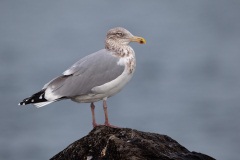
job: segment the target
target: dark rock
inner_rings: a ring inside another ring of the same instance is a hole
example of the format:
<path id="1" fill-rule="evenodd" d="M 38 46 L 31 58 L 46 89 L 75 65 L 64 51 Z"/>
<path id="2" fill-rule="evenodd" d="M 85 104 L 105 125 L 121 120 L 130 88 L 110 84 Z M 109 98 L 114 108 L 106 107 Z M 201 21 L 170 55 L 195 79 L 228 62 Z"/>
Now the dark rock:
<path id="1" fill-rule="evenodd" d="M 100 126 L 94 128 L 88 135 L 75 142 L 70 145 L 65 149 L 50 159 L 53 160 L 215 160 L 211 157 L 200 153 L 195 152 L 191 152 L 184 147 L 179 144 L 178 142 L 167 136 L 154 133 L 143 132 L 131 129 L 125 128 L 112 128 L 104 126 Z"/>

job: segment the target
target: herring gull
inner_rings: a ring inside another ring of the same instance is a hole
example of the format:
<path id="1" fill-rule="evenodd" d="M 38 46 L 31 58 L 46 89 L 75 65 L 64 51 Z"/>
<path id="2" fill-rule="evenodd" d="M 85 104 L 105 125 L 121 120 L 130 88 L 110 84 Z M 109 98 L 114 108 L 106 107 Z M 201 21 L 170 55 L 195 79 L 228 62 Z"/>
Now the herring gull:
<path id="1" fill-rule="evenodd" d="M 146 44 L 145 38 L 134 36 L 127 30 L 121 27 L 115 27 L 117 28 L 110 29 L 107 33 L 105 43 L 105 49 L 100 50 L 85 57 L 81 59 L 74 64 L 68 69 L 60 76 L 55 78 L 46 84 L 44 86 L 40 91 L 34 94 L 30 97 L 24 99 L 19 105 L 33 104 L 37 107 L 41 107 L 60 100 L 69 99 L 76 102 L 81 103 L 90 103 L 91 110 L 92 116 L 92 124 L 95 128 L 98 124 L 96 123 L 94 110 L 95 108 L 94 102 L 98 101 L 103 100 L 103 108 L 105 116 L 105 121 L 104 125 L 108 126 L 112 126 L 109 122 L 108 118 L 107 105 L 106 100 L 120 91 L 129 81 L 132 77 L 135 70 L 136 64 L 135 54 L 133 49 L 129 45 L 130 42 L 137 42 L 141 44 Z"/>

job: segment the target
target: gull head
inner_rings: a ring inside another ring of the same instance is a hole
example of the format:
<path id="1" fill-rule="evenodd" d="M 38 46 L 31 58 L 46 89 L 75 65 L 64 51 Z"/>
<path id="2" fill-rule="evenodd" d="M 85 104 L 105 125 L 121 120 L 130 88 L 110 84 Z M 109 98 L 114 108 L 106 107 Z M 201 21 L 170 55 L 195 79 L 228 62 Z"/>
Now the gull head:
<path id="1" fill-rule="evenodd" d="M 146 42 L 146 40 L 144 38 L 132 35 L 129 31 L 124 28 L 120 27 L 116 27 L 116 28 L 111 29 L 107 32 L 106 39 L 106 44 L 114 45 L 118 44 L 119 45 L 127 45 L 131 42 L 137 42 L 141 44 L 145 44 Z"/>

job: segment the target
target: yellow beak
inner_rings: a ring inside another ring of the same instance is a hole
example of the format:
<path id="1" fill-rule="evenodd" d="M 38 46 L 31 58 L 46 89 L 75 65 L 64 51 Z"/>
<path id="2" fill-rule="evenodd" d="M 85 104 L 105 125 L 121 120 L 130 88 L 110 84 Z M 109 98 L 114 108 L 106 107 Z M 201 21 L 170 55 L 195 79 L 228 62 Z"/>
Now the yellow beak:
<path id="1" fill-rule="evenodd" d="M 130 37 L 130 41 L 133 42 L 137 42 L 141 44 L 146 44 L 146 40 L 142 37 L 134 36 L 131 38 Z"/>

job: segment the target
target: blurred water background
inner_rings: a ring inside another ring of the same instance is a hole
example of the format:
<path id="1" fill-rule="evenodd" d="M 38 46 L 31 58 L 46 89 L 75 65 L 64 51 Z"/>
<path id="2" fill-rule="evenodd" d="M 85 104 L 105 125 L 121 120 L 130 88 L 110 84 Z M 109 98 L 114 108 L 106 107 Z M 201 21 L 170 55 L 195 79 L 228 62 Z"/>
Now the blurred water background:
<path id="1" fill-rule="evenodd" d="M 48 106 L 38 109 L 30 105 L 23 107 L 17 105 L 21 100 L 41 89 L 44 84 L 61 73 L 79 59 L 104 47 L 105 33 L 111 28 L 119 26 L 125 27 L 135 35 L 142 36 L 147 40 L 147 45 L 131 44 L 137 54 L 137 69 L 131 82 L 117 95 L 108 100 L 110 122 L 115 125 L 151 132 L 169 135 L 190 150 L 205 153 L 219 160 L 235 160 L 239 158 L 240 144 L 240 51 L 240 1 L 236 0 L 196 0 L 175 1 L 163 0 L 159 1 L 127 0 L 116 1 L 46 0 L 39 1 L 33 0 L 0 0 L 0 124 L 0 160 L 37 160 L 48 159 L 66 147 L 74 141 L 86 135 L 92 128 L 89 104 L 77 104 L 68 100 L 54 103 Z M 102 102 L 97 104 L 97 121 L 103 124 L 104 120 Z"/>

